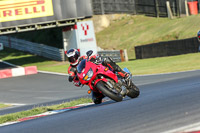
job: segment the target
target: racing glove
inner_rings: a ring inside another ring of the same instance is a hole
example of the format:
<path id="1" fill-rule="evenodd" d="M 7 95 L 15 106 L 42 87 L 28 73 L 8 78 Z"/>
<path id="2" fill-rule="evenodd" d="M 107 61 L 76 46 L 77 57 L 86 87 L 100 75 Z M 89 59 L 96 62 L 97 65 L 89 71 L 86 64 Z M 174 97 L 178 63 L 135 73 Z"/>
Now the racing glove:
<path id="1" fill-rule="evenodd" d="M 75 80 L 73 83 L 75 86 L 80 87 L 81 85 L 80 81 Z"/>
<path id="2" fill-rule="evenodd" d="M 74 80 L 74 76 L 69 76 L 68 80 L 70 81 L 68 82 L 72 82 Z"/>
<path id="3" fill-rule="evenodd" d="M 89 60 L 92 62 L 96 64 L 101 64 L 102 63 L 102 59 L 101 56 L 97 55 L 95 56 L 97 57 L 93 57 Z"/>
<path id="4" fill-rule="evenodd" d="M 102 57 L 99 55 L 97 55 L 96 58 L 96 62 L 94 63 L 98 64 L 101 64 L 102 62 Z"/>

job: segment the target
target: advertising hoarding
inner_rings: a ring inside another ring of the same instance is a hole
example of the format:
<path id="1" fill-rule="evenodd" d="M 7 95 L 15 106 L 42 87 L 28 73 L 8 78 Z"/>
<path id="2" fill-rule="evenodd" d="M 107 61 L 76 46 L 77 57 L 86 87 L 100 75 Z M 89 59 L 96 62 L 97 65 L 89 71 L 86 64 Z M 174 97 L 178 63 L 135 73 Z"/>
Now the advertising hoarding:
<path id="1" fill-rule="evenodd" d="M 4 0 L 0 1 L 0 22 L 6 22 L 10 21 L 21 20 L 33 18 L 45 17 L 49 16 L 53 16 L 54 15 L 53 8 L 52 0 L 8 0 Z"/>
<path id="2" fill-rule="evenodd" d="M 82 56 L 87 54 L 85 53 L 89 50 L 93 50 L 93 54 L 97 54 L 97 47 L 95 34 L 94 29 L 93 22 L 91 21 L 84 21 L 80 22 L 76 22 L 78 23 L 73 27 L 64 29 L 63 32 L 64 50 L 66 51 L 72 48 L 75 48 L 80 50 L 81 57 Z"/>
<path id="3" fill-rule="evenodd" d="M 92 17 L 93 14 L 92 9 L 91 0 L 1 0 L 0 3 L 0 34 L 5 34 L 19 32 L 34 30 L 39 29 L 58 27 L 70 25 L 74 25 L 75 24 L 77 19 L 84 19 L 82 18 Z"/>
<path id="4" fill-rule="evenodd" d="M 81 55 L 86 55 L 86 52 L 89 50 L 93 50 L 93 54 L 96 54 L 97 52 L 97 48 L 95 35 L 93 23 L 92 21 L 84 21 L 82 22 L 78 22 L 77 25 L 78 39 L 78 43 Z"/>

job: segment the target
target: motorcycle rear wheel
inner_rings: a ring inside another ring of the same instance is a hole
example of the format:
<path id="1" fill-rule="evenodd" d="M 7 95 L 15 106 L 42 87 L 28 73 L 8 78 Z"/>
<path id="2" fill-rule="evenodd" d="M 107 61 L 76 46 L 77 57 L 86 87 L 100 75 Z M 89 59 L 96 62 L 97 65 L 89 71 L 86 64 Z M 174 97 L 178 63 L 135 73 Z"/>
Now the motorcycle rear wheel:
<path id="1" fill-rule="evenodd" d="M 128 89 L 130 91 L 127 93 L 127 97 L 128 96 L 131 98 L 135 98 L 139 96 L 140 95 L 140 91 L 138 87 L 132 83 L 132 87 Z"/>
<path id="2" fill-rule="evenodd" d="M 104 95 L 117 102 L 119 102 L 123 100 L 123 97 L 120 95 L 110 90 L 106 87 L 104 82 L 103 81 L 99 81 L 96 85 L 96 86 Z"/>

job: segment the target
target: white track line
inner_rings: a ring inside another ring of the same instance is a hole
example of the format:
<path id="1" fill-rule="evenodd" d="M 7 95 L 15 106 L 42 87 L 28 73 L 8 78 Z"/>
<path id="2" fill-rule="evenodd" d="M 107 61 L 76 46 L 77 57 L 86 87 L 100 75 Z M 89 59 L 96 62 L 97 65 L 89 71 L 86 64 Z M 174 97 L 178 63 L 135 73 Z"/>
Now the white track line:
<path id="1" fill-rule="evenodd" d="M 190 70 L 186 71 L 174 72 L 164 73 L 156 74 L 152 74 L 138 75 L 133 75 L 134 77 L 149 76 L 162 75 L 173 74 L 187 72 L 192 72 L 200 70 L 200 69 L 196 69 L 198 70 Z M 39 71 L 37 72 L 49 74 L 60 75 L 65 76 L 69 76 L 69 74 L 60 73 L 54 72 L 43 71 Z M 9 65 L 17 67 L 21 67 L 22 66 L 17 66 L 13 64 L 0 60 L 0 62 L 2 62 Z"/>
<path id="2" fill-rule="evenodd" d="M 65 112 L 72 110 L 74 109 L 72 108 L 68 108 L 70 109 L 63 109 L 50 111 L 40 114 L 32 116 L 25 117 L 23 118 L 28 118 L 35 117 L 35 119 L 38 115 L 38 118 L 45 116 L 47 116 L 60 113 Z M 0 127 L 3 127 L 4 126 L 13 124 L 21 122 L 18 118 L 18 120 L 13 122 L 8 122 L 1 124 L 0 123 Z M 84 103 L 86 104 L 81 104 L 74 106 L 71 107 L 75 107 L 79 108 L 91 105 L 94 105 L 94 103 Z M 25 121 L 27 120 L 22 120 Z"/>
<path id="3" fill-rule="evenodd" d="M 54 72 L 43 71 L 39 71 L 37 72 L 48 74 L 60 75 L 64 76 L 68 76 L 69 74 L 60 73 Z"/>
<path id="4" fill-rule="evenodd" d="M 2 103 L 6 105 L 19 106 L 23 106 L 27 104 L 19 103 Z"/>
<path id="5" fill-rule="evenodd" d="M 20 67 L 22 66 L 18 66 L 4 61 L 0 60 L 0 62 L 2 62 L 8 65 L 16 67 Z"/>
<path id="6" fill-rule="evenodd" d="M 150 76 L 163 75 L 173 74 L 187 72 L 191 72 L 200 71 L 199 69 L 195 70 L 191 70 L 185 71 L 175 72 L 167 73 L 153 74 L 139 75 L 133 75 L 133 77 L 139 77 L 146 76 Z M 54 72 L 43 71 L 39 71 L 37 72 L 49 74 L 60 75 L 65 76 L 69 76 L 69 74 L 60 73 Z"/>
<path id="7" fill-rule="evenodd" d="M 178 128 L 171 130 L 163 132 L 161 133 L 180 133 L 187 132 L 196 131 L 200 130 L 200 122 L 196 123 L 189 125 Z"/>
<path id="8" fill-rule="evenodd" d="M 148 76 L 162 75 L 174 74 L 188 72 L 192 72 L 199 71 L 200 69 L 196 69 L 198 70 L 192 70 L 184 71 L 176 72 L 164 73 L 156 74 L 152 74 L 138 75 L 134 75 L 135 77 Z"/>

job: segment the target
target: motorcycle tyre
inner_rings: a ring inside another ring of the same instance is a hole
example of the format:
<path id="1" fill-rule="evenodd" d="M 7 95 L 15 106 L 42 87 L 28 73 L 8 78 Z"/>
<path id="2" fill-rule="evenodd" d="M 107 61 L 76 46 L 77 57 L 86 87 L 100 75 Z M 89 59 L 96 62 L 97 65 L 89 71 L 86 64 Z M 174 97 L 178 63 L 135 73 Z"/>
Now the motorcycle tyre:
<path id="1" fill-rule="evenodd" d="M 140 95 L 140 91 L 138 87 L 132 83 L 132 87 L 130 88 L 128 94 L 127 92 L 127 96 L 131 98 L 135 98 L 139 96 Z"/>
<path id="2" fill-rule="evenodd" d="M 117 102 L 119 102 L 123 100 L 123 97 L 119 95 L 118 95 L 115 93 L 111 91 L 103 84 L 106 84 L 102 81 L 99 81 L 96 85 L 97 88 L 105 95 L 111 99 Z"/>

